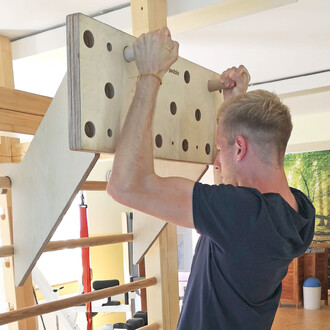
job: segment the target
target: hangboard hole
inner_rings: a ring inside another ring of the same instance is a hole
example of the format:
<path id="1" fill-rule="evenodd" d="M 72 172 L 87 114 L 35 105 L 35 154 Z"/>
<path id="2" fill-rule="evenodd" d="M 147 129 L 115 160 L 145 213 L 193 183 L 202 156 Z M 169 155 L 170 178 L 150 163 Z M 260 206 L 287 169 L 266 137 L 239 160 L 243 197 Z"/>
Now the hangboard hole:
<path id="1" fill-rule="evenodd" d="M 162 147 L 162 142 L 163 144 L 162 137 L 159 133 L 155 138 L 155 142 L 157 147 L 160 148 Z"/>
<path id="2" fill-rule="evenodd" d="M 113 133 L 114 132 L 110 129 L 107 130 L 107 135 L 110 137 L 112 137 Z"/>
<path id="3" fill-rule="evenodd" d="M 105 93 L 108 98 L 111 99 L 114 97 L 114 93 L 115 94 L 113 85 L 111 83 L 107 83 L 105 86 Z"/>
<path id="4" fill-rule="evenodd" d="M 112 50 L 112 45 L 109 41 L 107 44 L 107 49 L 110 53 Z"/>
<path id="5" fill-rule="evenodd" d="M 87 30 L 86 30 L 83 35 L 83 39 L 85 44 L 88 48 L 92 48 L 94 45 L 94 37 L 91 31 Z"/>
<path id="6" fill-rule="evenodd" d="M 172 141 L 172 145 L 174 145 L 174 141 Z"/>
<path id="7" fill-rule="evenodd" d="M 172 115 L 175 115 L 177 111 L 177 107 L 175 102 L 171 102 L 170 107 L 170 111 Z"/>
<path id="8" fill-rule="evenodd" d="M 195 113 L 195 117 L 197 121 L 200 121 L 201 119 L 201 113 L 200 109 L 196 109 Z"/>
<path id="9" fill-rule="evenodd" d="M 183 140 L 182 145 L 182 149 L 186 152 L 188 150 L 189 146 L 189 144 L 187 140 L 185 140 L 187 139 Z"/>
<path id="10" fill-rule="evenodd" d="M 189 71 L 185 71 L 184 75 L 184 79 L 187 84 L 190 82 L 190 75 Z"/>
<path id="11" fill-rule="evenodd" d="M 207 155 L 209 155 L 211 151 L 211 148 L 209 143 L 207 143 L 205 147 L 205 151 Z"/>
<path id="12" fill-rule="evenodd" d="M 84 129 L 85 130 L 85 134 L 90 138 L 94 137 L 95 133 L 95 124 L 94 126 L 93 122 L 89 121 L 87 122 L 86 123 Z"/>

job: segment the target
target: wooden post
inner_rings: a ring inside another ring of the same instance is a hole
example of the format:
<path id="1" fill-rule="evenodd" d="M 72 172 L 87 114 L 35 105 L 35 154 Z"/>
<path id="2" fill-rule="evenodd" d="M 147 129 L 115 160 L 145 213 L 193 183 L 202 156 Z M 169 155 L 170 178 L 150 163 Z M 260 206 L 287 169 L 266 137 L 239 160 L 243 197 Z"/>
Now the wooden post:
<path id="1" fill-rule="evenodd" d="M 33 305 L 35 303 L 33 294 L 32 279 L 31 274 L 23 287 L 15 287 L 14 280 L 13 257 L 11 257 L 6 259 L 3 269 L 3 275 L 5 284 L 6 298 L 9 306 L 9 310 L 17 309 Z M 12 63 L 11 46 L 10 41 L 6 38 L 0 37 L 0 87 L 14 88 L 14 83 Z M 4 217 L 1 217 L 0 222 L 0 228 L 2 243 L 4 245 L 13 245 L 12 208 L 11 192 L 9 189 L 7 193 L 8 194 L 0 196 L 0 205 L 4 211 Z M 1 143 L 0 147 L 1 153 L 0 158 L 0 162 L 12 162 L 12 145 L 19 143 L 19 139 L 5 137 L 1 137 Z M 21 330 L 33 330 L 38 328 L 37 321 L 37 317 L 32 317 L 9 325 L 10 330 L 16 329 Z"/>

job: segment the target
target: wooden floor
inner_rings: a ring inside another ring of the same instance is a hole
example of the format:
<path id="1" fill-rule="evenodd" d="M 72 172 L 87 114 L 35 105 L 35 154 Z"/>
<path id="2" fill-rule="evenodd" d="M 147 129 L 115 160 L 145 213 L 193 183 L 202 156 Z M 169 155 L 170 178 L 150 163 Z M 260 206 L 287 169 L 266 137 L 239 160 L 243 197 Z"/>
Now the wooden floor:
<path id="1" fill-rule="evenodd" d="M 330 305 L 326 306 L 322 302 L 320 310 L 307 310 L 302 307 L 296 309 L 295 305 L 291 304 L 284 304 L 278 309 L 273 325 L 272 330 L 283 330 L 287 329 L 292 330 L 330 330 Z"/>

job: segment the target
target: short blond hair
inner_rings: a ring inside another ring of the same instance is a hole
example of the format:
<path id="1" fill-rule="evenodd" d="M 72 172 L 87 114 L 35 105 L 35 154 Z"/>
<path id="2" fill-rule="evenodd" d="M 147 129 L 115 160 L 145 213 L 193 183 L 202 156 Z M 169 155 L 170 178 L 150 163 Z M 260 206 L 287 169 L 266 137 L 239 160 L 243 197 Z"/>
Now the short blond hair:
<path id="1" fill-rule="evenodd" d="M 292 125 L 290 112 L 288 107 L 284 105 L 276 94 L 263 90 L 257 90 L 242 94 L 225 101 L 221 106 L 218 120 L 228 144 L 230 145 L 234 144 L 236 136 L 242 135 L 250 142 L 252 142 L 256 155 L 265 163 L 279 166 L 283 166 L 286 147 L 292 131 Z"/>

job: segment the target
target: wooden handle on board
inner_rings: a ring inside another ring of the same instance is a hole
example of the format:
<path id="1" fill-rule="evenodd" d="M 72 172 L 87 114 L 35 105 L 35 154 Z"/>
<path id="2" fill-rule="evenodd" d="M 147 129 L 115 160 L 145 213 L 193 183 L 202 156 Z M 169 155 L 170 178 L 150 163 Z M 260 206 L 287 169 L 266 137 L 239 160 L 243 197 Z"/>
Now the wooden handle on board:
<path id="1" fill-rule="evenodd" d="M 134 60 L 134 52 L 133 47 L 128 46 L 124 48 L 123 55 L 126 61 L 130 63 L 131 62 Z"/>
<path id="2" fill-rule="evenodd" d="M 147 279 L 113 287 L 95 291 L 77 296 L 72 297 L 42 304 L 28 307 L 20 309 L 5 313 L 0 314 L 0 325 L 1 325 L 17 321 L 39 315 L 49 313 L 83 304 L 93 301 L 110 297 L 115 295 L 137 290 L 143 288 L 149 287 L 154 285 L 158 282 L 155 277 Z"/>
<path id="3" fill-rule="evenodd" d="M 216 79 L 212 80 L 209 80 L 208 83 L 208 91 L 210 92 L 219 91 L 224 89 L 228 89 L 228 87 L 223 84 L 220 80 Z"/>

